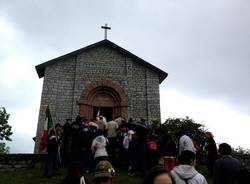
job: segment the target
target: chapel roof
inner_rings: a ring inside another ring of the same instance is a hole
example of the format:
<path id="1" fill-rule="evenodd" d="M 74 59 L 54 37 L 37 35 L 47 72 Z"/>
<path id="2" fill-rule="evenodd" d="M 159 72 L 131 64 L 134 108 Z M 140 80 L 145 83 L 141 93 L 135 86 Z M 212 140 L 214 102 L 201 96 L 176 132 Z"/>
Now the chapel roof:
<path id="1" fill-rule="evenodd" d="M 44 77 L 45 69 L 46 67 L 51 65 L 57 62 L 59 62 L 84 52 L 102 45 L 109 46 L 110 46 L 122 53 L 130 57 L 142 65 L 149 68 L 157 73 L 159 77 L 159 82 L 161 83 L 168 75 L 169 74 L 151 64 L 137 56 L 123 48 L 110 41 L 106 39 L 103 40 L 82 48 L 69 53 L 56 58 L 50 60 L 35 66 L 37 73 L 39 77 L 40 78 Z"/>

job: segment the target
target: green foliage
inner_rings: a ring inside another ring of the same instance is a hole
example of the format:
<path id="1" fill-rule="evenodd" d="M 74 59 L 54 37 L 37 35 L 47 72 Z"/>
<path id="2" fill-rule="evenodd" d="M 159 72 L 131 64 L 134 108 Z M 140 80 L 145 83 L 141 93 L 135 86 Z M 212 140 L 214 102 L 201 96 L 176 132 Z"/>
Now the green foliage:
<path id="1" fill-rule="evenodd" d="M 161 127 L 162 125 L 161 121 L 159 120 L 153 120 L 150 122 L 150 126 L 154 129 L 157 129 Z"/>
<path id="2" fill-rule="evenodd" d="M 9 147 L 5 145 L 7 144 L 5 143 L 0 143 L 0 154 L 8 154 L 9 152 Z"/>
<path id="3" fill-rule="evenodd" d="M 156 121 L 152 122 L 152 128 L 155 129 L 159 129 L 163 132 L 171 136 L 173 140 L 174 139 L 177 140 L 177 135 L 179 131 L 183 131 L 192 138 L 199 144 L 202 144 L 202 146 L 205 142 L 205 138 L 204 136 L 206 131 L 205 130 L 204 125 L 197 123 L 195 123 L 193 119 L 191 119 L 188 117 L 184 118 L 169 118 L 163 123 L 158 122 L 160 121 Z"/>
<path id="4" fill-rule="evenodd" d="M 244 148 L 240 146 L 237 148 L 233 148 L 232 152 L 234 153 L 232 154 L 246 155 L 250 155 L 250 149 L 244 149 Z"/>
<path id="5" fill-rule="evenodd" d="M 0 140 L 4 140 L 11 141 L 10 137 L 12 134 L 11 128 L 13 128 L 9 125 L 8 124 L 8 120 L 10 115 L 7 113 L 5 108 L 3 107 L 1 108 L 0 109 Z"/>

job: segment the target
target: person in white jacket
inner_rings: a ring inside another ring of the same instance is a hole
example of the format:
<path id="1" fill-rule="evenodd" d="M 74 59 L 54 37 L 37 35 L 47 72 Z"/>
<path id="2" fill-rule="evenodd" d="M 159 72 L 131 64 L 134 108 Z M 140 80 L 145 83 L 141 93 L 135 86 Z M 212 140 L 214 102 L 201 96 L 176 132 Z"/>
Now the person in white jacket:
<path id="1" fill-rule="evenodd" d="M 94 154 L 95 165 L 97 165 L 99 161 L 106 160 L 108 160 L 108 154 L 106 148 L 108 141 L 103 135 L 102 131 L 101 130 L 97 130 L 97 135 L 93 141 L 92 142 L 91 149 Z"/>
<path id="2" fill-rule="evenodd" d="M 196 160 L 195 157 L 195 153 L 191 151 L 187 150 L 184 150 L 179 157 L 179 161 L 180 165 L 175 167 L 171 172 L 170 172 L 173 179 L 176 184 L 207 184 L 207 182 L 204 176 L 198 172 L 195 168 L 195 164 Z"/>

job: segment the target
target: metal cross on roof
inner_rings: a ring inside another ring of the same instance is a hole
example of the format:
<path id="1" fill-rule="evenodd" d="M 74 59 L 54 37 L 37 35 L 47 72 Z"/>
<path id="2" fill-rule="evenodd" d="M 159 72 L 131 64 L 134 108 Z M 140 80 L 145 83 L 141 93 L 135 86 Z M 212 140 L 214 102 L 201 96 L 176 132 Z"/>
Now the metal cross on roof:
<path id="1" fill-rule="evenodd" d="M 104 29 L 104 38 L 107 39 L 107 30 L 109 29 L 110 31 L 111 27 L 108 27 L 108 24 L 105 24 L 105 26 L 101 26 L 102 29 Z"/>

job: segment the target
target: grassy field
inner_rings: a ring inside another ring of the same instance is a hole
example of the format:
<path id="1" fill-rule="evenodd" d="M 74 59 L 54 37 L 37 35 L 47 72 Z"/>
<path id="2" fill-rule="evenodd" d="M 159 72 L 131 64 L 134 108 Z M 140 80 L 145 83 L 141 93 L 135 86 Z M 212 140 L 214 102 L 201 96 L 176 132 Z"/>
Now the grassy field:
<path id="1" fill-rule="evenodd" d="M 0 184 L 60 184 L 66 173 L 66 168 L 62 168 L 60 169 L 61 175 L 55 177 L 49 178 L 50 179 L 41 177 L 42 176 L 42 172 L 39 165 L 35 165 L 37 166 L 33 169 L 30 169 L 11 172 L 0 172 Z M 132 177 L 127 175 L 127 172 L 120 170 L 116 169 L 115 183 L 118 184 L 128 184 L 126 183 L 133 184 L 138 184 L 142 183 L 143 177 L 141 176 L 136 176 Z M 198 170 L 207 178 L 209 184 L 211 183 L 211 179 L 207 177 L 207 171 L 205 167 L 203 166 L 198 166 Z M 93 178 L 92 174 L 85 174 L 85 176 L 89 182 L 89 183 L 93 183 Z"/>
<path id="2" fill-rule="evenodd" d="M 50 178 L 43 178 L 42 175 L 42 170 L 41 170 L 39 165 L 38 164 L 35 168 L 31 169 L 16 171 L 0 172 L 0 184 L 60 184 L 64 177 L 65 177 L 67 169 L 65 168 L 61 168 L 60 171 L 61 174 L 57 176 Z M 126 183 L 133 184 L 137 184 L 142 182 L 142 177 L 138 176 L 131 177 L 127 175 L 127 172 L 121 170 L 121 171 L 116 169 L 115 182 L 116 183 L 121 184 Z M 88 183 L 93 183 L 93 174 L 85 174 L 86 180 L 90 182 Z"/>

